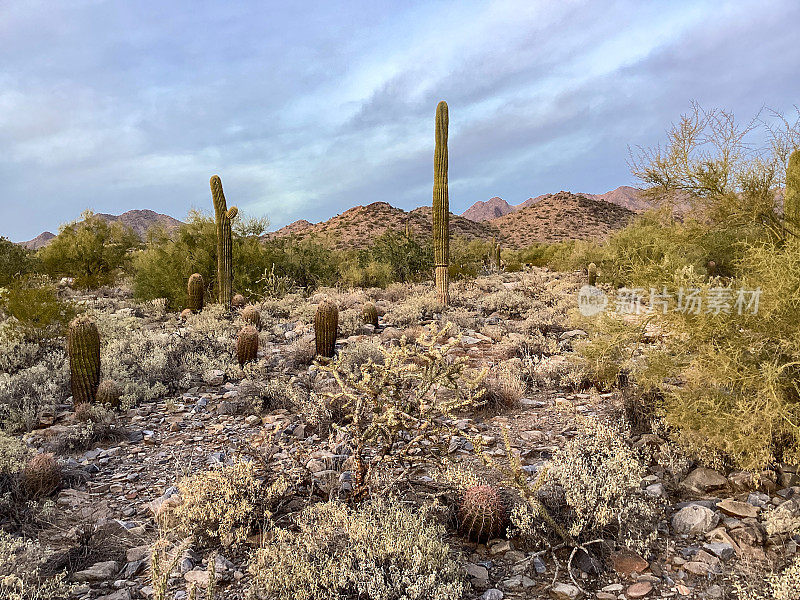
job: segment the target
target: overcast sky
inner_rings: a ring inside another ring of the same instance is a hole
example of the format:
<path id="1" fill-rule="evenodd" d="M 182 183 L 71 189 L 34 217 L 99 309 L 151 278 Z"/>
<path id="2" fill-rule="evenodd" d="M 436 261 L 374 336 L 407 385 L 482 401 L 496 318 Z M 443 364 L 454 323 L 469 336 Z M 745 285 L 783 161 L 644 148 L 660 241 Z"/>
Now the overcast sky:
<path id="1" fill-rule="evenodd" d="M 694 100 L 750 118 L 764 105 L 789 112 L 800 100 L 800 1 L 585 1 L 553 0 L 421 2 L 376 0 L 343 2 L 68 0 L 0 0 L 0 234 L 19 242 L 76 217 L 84 208 L 113 213 L 145 207 L 183 219 L 190 208 L 210 209 L 209 176 L 220 174 L 229 202 L 252 216 L 269 216 L 274 229 L 297 219 L 323 220 L 356 205 L 384 200 L 407 210 L 431 202 L 434 110 L 440 98 L 450 106 L 450 198 L 453 213 L 496 195 L 512 203 L 561 189 L 599 194 L 632 181 L 627 164 L 627 145 L 652 145 L 664 139 L 664 131 Z"/>

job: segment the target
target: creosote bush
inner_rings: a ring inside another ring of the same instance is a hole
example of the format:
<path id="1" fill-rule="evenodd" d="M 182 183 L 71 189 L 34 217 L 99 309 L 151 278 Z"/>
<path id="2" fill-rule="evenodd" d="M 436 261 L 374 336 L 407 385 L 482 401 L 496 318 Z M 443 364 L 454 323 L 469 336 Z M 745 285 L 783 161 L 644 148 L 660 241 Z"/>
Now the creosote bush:
<path id="1" fill-rule="evenodd" d="M 451 555 L 451 549 L 442 539 L 444 532 L 442 527 L 431 523 L 426 512 L 411 508 L 393 499 L 381 500 L 375 499 L 357 508 L 334 502 L 309 506 L 297 517 L 296 531 L 277 529 L 274 537 L 255 553 L 250 569 L 253 580 L 252 593 L 255 598 L 283 598 L 289 600 L 459 600 L 468 589 L 460 567 Z"/>
<path id="2" fill-rule="evenodd" d="M 72 587 L 67 581 L 66 574 L 62 573 L 51 577 L 46 577 L 41 573 L 49 555 L 36 542 L 14 537 L 0 529 L 0 598 L 7 600 L 66 600 L 71 597 Z"/>

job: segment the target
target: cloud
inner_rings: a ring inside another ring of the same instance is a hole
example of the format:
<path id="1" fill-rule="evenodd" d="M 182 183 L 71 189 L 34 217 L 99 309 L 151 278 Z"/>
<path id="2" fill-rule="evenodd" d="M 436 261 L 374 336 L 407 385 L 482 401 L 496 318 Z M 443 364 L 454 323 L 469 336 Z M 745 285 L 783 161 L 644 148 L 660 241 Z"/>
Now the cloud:
<path id="1" fill-rule="evenodd" d="M 409 209 L 430 201 L 434 108 L 439 99 L 447 99 L 451 110 L 451 205 L 456 211 L 497 194 L 512 202 L 559 189 L 597 193 L 632 182 L 626 165 L 627 145 L 655 144 L 692 99 L 729 109 L 747 119 L 765 104 L 785 111 L 798 102 L 796 79 L 800 56 L 792 27 L 800 15 L 794 2 L 681 2 L 665 3 L 568 1 L 438 2 L 259 3 L 254 0 L 221 4 L 203 1 L 123 3 L 97 1 L 8 3 L 0 27 L 0 141 L 5 202 L 0 205 L 0 234 L 21 241 L 75 217 L 87 206 L 106 213 L 146 207 L 182 218 L 191 207 L 210 208 L 208 178 L 219 172 L 230 200 L 252 214 L 267 214 L 276 228 L 299 218 L 321 220 L 355 205 L 381 200 Z"/>

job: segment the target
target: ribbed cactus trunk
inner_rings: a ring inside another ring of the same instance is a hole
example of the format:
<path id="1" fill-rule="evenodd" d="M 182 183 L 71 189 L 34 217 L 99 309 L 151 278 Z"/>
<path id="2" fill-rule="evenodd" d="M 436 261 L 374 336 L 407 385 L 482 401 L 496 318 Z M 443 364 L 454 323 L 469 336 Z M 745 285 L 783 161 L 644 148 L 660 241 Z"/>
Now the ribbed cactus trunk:
<path id="1" fill-rule="evenodd" d="M 378 327 L 378 317 L 377 308 L 374 303 L 369 302 L 363 305 L 362 312 L 362 317 L 365 324 L 373 325 L 374 327 Z"/>
<path id="2" fill-rule="evenodd" d="M 233 277 L 232 260 L 232 243 L 231 220 L 237 215 L 238 210 L 235 206 L 228 209 L 219 176 L 215 175 L 210 179 L 210 184 L 215 213 L 217 236 L 217 279 L 218 301 L 226 307 L 230 307 L 232 298 L 232 281 Z"/>
<path id="3" fill-rule="evenodd" d="M 449 206 L 448 181 L 448 130 L 449 122 L 448 107 L 445 101 L 441 101 L 437 106 L 435 124 L 434 182 L 433 189 L 433 208 L 432 213 L 435 274 L 435 280 L 438 297 L 440 303 L 447 306 L 450 302 L 449 287 Z"/>
<path id="4" fill-rule="evenodd" d="M 69 325 L 67 336 L 67 352 L 69 361 L 71 380 L 71 389 L 74 406 L 88 402 L 94 402 L 100 381 L 100 338 L 96 324 L 86 315 L 75 318 Z"/>
<path id="5" fill-rule="evenodd" d="M 187 308 L 194 312 L 199 312 L 203 310 L 204 302 L 205 284 L 202 275 L 198 273 L 194 273 L 189 277 L 187 285 Z"/>
<path id="6" fill-rule="evenodd" d="M 788 163 L 786 175 L 786 183 L 784 203 L 784 213 L 787 224 L 791 231 L 800 235 L 800 150 L 795 150 L 791 155 Z"/>
<path id="7" fill-rule="evenodd" d="M 597 278 L 597 269 L 596 264 L 592 262 L 587 266 L 588 284 L 595 287 Z"/>
<path id="8" fill-rule="evenodd" d="M 236 351 L 239 364 L 243 366 L 248 362 L 257 360 L 259 341 L 259 337 L 257 329 L 252 325 L 246 325 L 240 331 L 237 337 Z"/>
<path id="9" fill-rule="evenodd" d="M 492 265 L 495 271 L 500 271 L 501 265 L 501 250 L 499 242 L 492 238 L 491 259 Z"/>
<path id="10" fill-rule="evenodd" d="M 331 301 L 325 299 L 318 307 L 315 315 L 314 322 L 316 349 L 316 353 L 321 356 L 330 358 L 334 356 L 335 346 L 338 330 L 338 307 Z"/>

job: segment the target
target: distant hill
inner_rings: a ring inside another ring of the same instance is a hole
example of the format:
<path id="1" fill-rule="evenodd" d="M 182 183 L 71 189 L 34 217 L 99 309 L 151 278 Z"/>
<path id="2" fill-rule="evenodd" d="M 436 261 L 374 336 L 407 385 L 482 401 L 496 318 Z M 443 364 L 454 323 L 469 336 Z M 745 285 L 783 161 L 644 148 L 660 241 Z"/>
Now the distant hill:
<path id="1" fill-rule="evenodd" d="M 478 201 L 462 213 L 463 217 L 476 221 L 489 221 L 513 212 L 518 211 L 533 205 L 542 200 L 553 196 L 553 194 L 544 194 L 527 200 L 517 205 L 511 205 L 500 197 L 494 197 L 487 201 Z M 641 190 L 628 186 L 621 186 L 603 194 L 590 194 L 582 193 L 576 194 L 586 198 L 605 201 L 628 209 L 635 212 L 643 212 L 648 206 L 641 195 Z"/>
<path id="2" fill-rule="evenodd" d="M 404 232 L 407 222 L 414 235 L 421 239 L 430 238 L 432 229 L 431 206 L 420 207 L 409 212 L 396 208 L 385 202 L 375 202 L 365 206 L 356 206 L 326 221 L 314 224 L 304 220 L 295 222 L 267 235 L 268 239 L 292 236 L 303 238 L 313 236 L 339 249 L 348 248 L 363 248 L 371 245 L 375 238 L 389 230 Z M 450 220 L 451 233 L 469 239 L 490 239 L 496 232 L 491 225 L 476 222 L 451 213 Z"/>
<path id="3" fill-rule="evenodd" d="M 555 194 L 550 194 L 537 198 L 526 207 L 492 220 L 487 223 L 499 231 L 499 239 L 502 245 L 509 248 L 518 249 L 528 246 L 535 242 L 555 242 L 573 239 L 603 239 L 613 231 L 624 227 L 636 213 L 626 208 L 601 200 L 592 199 L 582 195 L 562 191 Z"/>
<path id="4" fill-rule="evenodd" d="M 177 228 L 182 222 L 170 216 L 146 209 L 128 211 L 119 215 L 115 215 L 103 213 L 99 213 L 95 215 L 108 222 L 119 222 L 131 228 L 141 240 L 145 240 L 147 231 L 155 226 L 162 226 L 168 231 Z M 56 236 L 47 230 L 33 239 L 19 244 L 28 248 L 36 250 L 47 245 Z"/>

